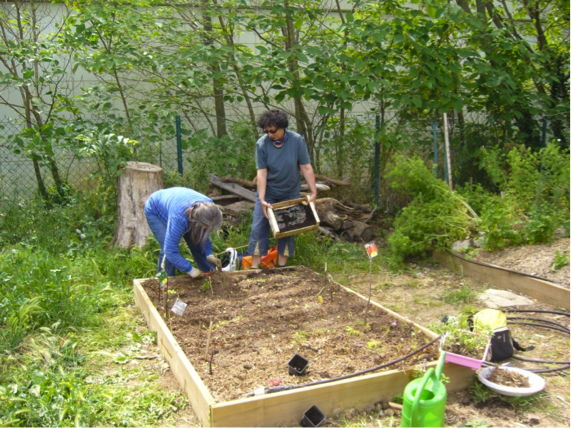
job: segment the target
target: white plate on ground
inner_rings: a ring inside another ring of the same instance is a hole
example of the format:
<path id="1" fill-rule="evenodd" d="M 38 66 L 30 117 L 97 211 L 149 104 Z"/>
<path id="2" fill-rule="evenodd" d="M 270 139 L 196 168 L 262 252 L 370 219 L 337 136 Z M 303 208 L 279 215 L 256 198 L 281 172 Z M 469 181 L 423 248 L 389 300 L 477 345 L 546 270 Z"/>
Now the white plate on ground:
<path id="1" fill-rule="evenodd" d="M 500 370 L 506 370 L 515 372 L 524 376 L 528 379 L 529 387 L 525 388 L 518 388 L 501 385 L 491 382 L 487 379 L 492 373 L 495 367 L 487 367 L 478 371 L 478 379 L 489 388 L 496 393 L 508 396 L 527 396 L 542 391 L 545 387 L 546 383 L 544 378 L 530 371 L 512 367 L 502 367 L 496 369 Z"/>

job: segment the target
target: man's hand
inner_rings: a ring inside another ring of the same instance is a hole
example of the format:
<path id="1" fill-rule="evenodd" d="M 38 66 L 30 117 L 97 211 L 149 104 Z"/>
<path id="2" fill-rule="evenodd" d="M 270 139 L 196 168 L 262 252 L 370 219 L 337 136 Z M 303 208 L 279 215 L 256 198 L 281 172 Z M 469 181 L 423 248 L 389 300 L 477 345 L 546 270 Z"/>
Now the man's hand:
<path id="1" fill-rule="evenodd" d="M 265 217 L 269 219 L 269 216 L 267 210 L 268 208 L 273 209 L 272 205 L 265 201 L 262 201 L 261 199 L 260 203 L 263 210 L 263 213 Z"/>
<path id="2" fill-rule="evenodd" d="M 212 254 L 208 256 L 207 257 L 207 261 L 211 264 L 215 266 L 216 266 L 216 268 L 220 269 L 222 268 L 222 264 L 221 260 L 217 258 L 213 255 Z"/>
<path id="3" fill-rule="evenodd" d="M 200 269 L 196 268 L 193 267 L 191 271 L 187 273 L 194 279 L 199 278 L 205 275 L 203 273 Z"/>

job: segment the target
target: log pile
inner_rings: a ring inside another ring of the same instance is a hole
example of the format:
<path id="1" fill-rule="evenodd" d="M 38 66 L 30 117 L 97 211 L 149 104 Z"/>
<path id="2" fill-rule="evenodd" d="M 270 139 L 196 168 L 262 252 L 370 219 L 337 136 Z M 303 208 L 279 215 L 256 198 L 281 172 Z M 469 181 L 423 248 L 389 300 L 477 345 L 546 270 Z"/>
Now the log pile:
<path id="1" fill-rule="evenodd" d="M 374 229 L 366 223 L 371 219 L 374 211 L 370 206 L 354 204 L 347 202 L 343 203 L 333 198 L 327 197 L 322 198 L 318 196 L 315 205 L 320 221 L 319 233 L 336 240 L 340 239 L 351 242 L 370 242 L 374 237 Z M 244 212 L 253 210 L 256 196 L 256 182 L 232 177 L 219 177 L 212 175 L 210 181 L 211 185 L 215 187 L 210 198 L 221 207 L 224 213 L 225 222 L 236 225 L 240 223 Z M 327 191 L 336 186 L 351 186 L 346 182 L 329 178 L 325 176 L 316 174 L 318 194 Z M 303 191 L 308 189 L 307 184 L 302 184 L 302 196 L 306 195 Z M 222 190 L 232 194 L 220 194 Z"/>

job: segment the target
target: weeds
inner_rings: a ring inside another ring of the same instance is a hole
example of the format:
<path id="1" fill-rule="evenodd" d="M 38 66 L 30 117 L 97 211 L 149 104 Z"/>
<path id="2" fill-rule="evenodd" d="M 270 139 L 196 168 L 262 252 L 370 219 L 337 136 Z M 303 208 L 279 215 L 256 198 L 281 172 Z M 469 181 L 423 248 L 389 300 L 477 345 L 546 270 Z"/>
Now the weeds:
<path id="1" fill-rule="evenodd" d="M 483 334 L 477 334 L 470 332 L 468 324 L 468 318 L 464 316 L 459 316 L 457 320 L 437 323 L 431 323 L 429 327 L 432 331 L 445 336 L 444 350 L 448 350 L 455 353 L 469 356 L 473 354 L 478 358 L 482 358 L 489 341 L 489 337 Z"/>
<path id="2" fill-rule="evenodd" d="M 570 257 L 569 254 L 560 252 L 561 251 L 557 250 L 554 259 L 552 266 L 550 270 L 553 273 L 560 269 L 569 264 Z"/>
<path id="3" fill-rule="evenodd" d="M 307 332 L 303 330 L 298 330 L 292 334 L 292 337 L 296 342 L 301 343 L 305 342 L 307 339 Z"/>
<path id="4" fill-rule="evenodd" d="M 475 403 L 484 403 L 493 398 L 500 400 L 512 406 L 514 410 L 521 412 L 525 412 L 537 407 L 540 403 L 548 398 L 548 394 L 541 392 L 527 396 L 509 396 L 498 394 L 492 391 L 478 380 L 476 380 L 467 388 L 470 395 L 470 400 Z"/>
<path id="5" fill-rule="evenodd" d="M 125 382 L 111 383 L 109 363 L 113 358 L 94 353 L 103 349 L 113 350 L 142 338 L 135 332 L 128 336 L 123 333 L 133 329 L 134 318 L 131 313 L 118 323 L 117 314 L 125 314 L 125 303 L 132 301 L 131 278 L 152 276 L 156 268 L 152 245 L 142 249 L 125 250 L 106 247 L 112 235 L 112 217 L 106 217 L 104 203 L 92 204 L 90 195 L 78 195 L 65 206 L 49 207 L 37 201 L 16 202 L 0 216 L 2 234 L 0 259 L 0 426 L 93 426 L 97 425 L 118 426 L 159 425 L 185 405 L 181 395 L 164 393 L 151 386 L 130 386 Z M 118 366 L 117 376 L 123 376 L 128 366 Z M 103 375 L 107 381 L 93 381 Z"/>
<path id="6" fill-rule="evenodd" d="M 472 289 L 468 286 L 463 285 L 459 290 L 451 290 L 443 294 L 441 297 L 442 302 L 445 304 L 455 305 L 472 303 L 478 295 L 477 291 Z"/>

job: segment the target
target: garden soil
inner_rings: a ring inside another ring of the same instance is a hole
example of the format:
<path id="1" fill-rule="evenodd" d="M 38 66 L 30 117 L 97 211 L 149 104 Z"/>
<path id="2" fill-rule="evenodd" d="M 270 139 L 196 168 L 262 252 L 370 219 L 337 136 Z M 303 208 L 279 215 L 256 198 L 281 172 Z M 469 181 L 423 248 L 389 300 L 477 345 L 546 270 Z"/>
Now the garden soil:
<path id="1" fill-rule="evenodd" d="M 413 352 L 431 340 L 419 330 L 372 305 L 366 300 L 344 290 L 337 284 L 304 267 L 230 273 L 214 272 L 204 279 L 192 279 L 188 276 L 171 278 L 161 287 L 157 279 L 149 279 L 143 282 L 143 287 L 194 367 L 217 402 L 233 400 L 254 392 L 257 388 L 310 383 L 349 375 L 379 366 Z M 436 344 L 397 365 L 392 365 L 386 369 L 413 370 L 415 365 L 438 360 L 438 348 Z M 177 299 L 188 305 L 180 317 L 170 312 Z"/>
<path id="2" fill-rule="evenodd" d="M 570 272 L 569 265 L 559 269 L 554 269 L 554 261 L 558 253 L 562 255 L 566 254 L 568 258 L 570 253 L 569 246 L 570 238 L 563 238 L 549 244 L 539 244 L 531 246 L 525 246 L 509 248 L 496 252 L 489 252 L 481 250 L 474 256 L 476 261 L 492 265 L 496 265 L 519 272 L 543 278 L 556 283 L 564 287 L 570 288 Z"/>
<path id="3" fill-rule="evenodd" d="M 292 300 L 293 305 L 314 311 L 317 316 L 307 326 L 274 301 L 272 293 L 265 295 L 261 284 L 257 284 L 258 291 L 245 306 L 268 312 L 273 321 L 260 326 L 262 335 L 252 329 L 241 337 L 241 344 L 232 348 L 246 347 L 251 353 L 234 362 L 224 359 L 231 348 L 217 338 L 215 325 L 226 326 L 239 319 L 216 320 L 216 312 L 201 309 L 203 318 L 182 336 L 182 342 L 199 341 L 199 351 L 192 364 L 208 377 L 210 368 L 204 354 L 209 324 L 213 321 L 210 346 L 214 376 L 226 365 L 245 380 L 245 386 L 233 380 L 218 380 L 236 389 L 235 396 L 250 392 L 258 383 L 268 387 L 272 381 L 303 383 L 325 377 L 342 375 L 362 367 L 390 361 L 395 355 L 364 351 L 355 362 L 349 351 L 367 349 L 369 342 L 380 341 L 384 343 L 388 336 L 380 340 L 373 338 L 364 326 L 362 301 L 334 316 L 341 320 L 333 332 L 321 323 L 332 318 L 326 308 L 333 286 L 322 289 L 323 283 L 318 281 L 305 289 L 312 299 L 301 304 Z M 336 274 L 332 279 L 366 296 L 371 289 L 371 299 L 425 327 L 440 321 L 444 315 L 455 315 L 460 304 L 449 296 L 469 289 L 476 294 L 489 288 L 488 284 L 455 274 L 439 266 L 428 263 L 409 264 L 410 270 L 402 274 L 381 273 L 370 276 L 368 271 L 360 274 Z M 474 426 L 511 427 L 515 426 L 570 427 L 569 408 L 569 370 L 541 374 L 547 381 L 546 389 L 523 410 L 496 396 L 481 401 L 469 390 L 448 394 L 445 426 Z M 554 272 L 550 272 L 557 251 L 569 253 L 569 239 L 565 238 L 548 245 L 519 247 L 499 253 L 476 255 L 475 260 L 530 274 L 548 278 L 569 288 L 569 265 Z M 553 330 L 520 325 L 509 325 L 514 336 L 522 346 L 535 346 L 534 350 L 519 355 L 529 359 L 569 361 L 569 336 Z M 400 425 L 400 412 L 387 407 L 387 403 L 379 403 L 363 410 L 347 409 L 340 414 L 329 415 L 322 426 L 341 426 L 392 427 Z M 168 390 L 181 390 L 155 344 L 149 344 L 145 352 L 158 358 L 137 361 L 157 375 L 157 387 Z M 413 331 L 418 345 L 419 332 L 392 325 L 395 320 L 370 317 L 369 321 L 378 331 L 390 325 L 388 332 L 394 335 L 388 343 L 395 347 L 397 332 L 405 334 L 399 352 L 413 345 Z M 306 376 L 289 376 L 283 367 L 296 352 L 309 359 L 309 370 Z M 191 407 L 178 410 L 175 425 L 180 426 L 201 426 Z M 337 343 L 332 353 L 340 362 L 325 370 L 320 365 L 329 343 Z M 272 352 L 278 357 L 270 368 L 261 370 L 261 358 L 268 356 L 261 348 L 261 343 L 268 343 Z M 531 315 L 569 326 L 569 317 L 538 312 Z M 531 305 L 514 309 L 559 311 L 563 309 L 535 302 Z M 512 367 L 539 368 L 555 367 L 511 359 Z M 222 397 L 227 386 L 214 382 L 214 394 Z M 211 290 L 199 290 L 200 282 L 193 291 L 203 298 Z M 280 341 L 276 340 L 284 326 L 291 330 Z M 170 314 L 170 324 L 175 323 L 176 315 Z M 230 297 L 236 297 L 252 290 L 244 290 Z M 217 280 L 213 278 L 213 293 L 217 288 Z M 141 315 L 141 330 L 147 329 Z M 260 376 L 255 382 L 252 375 L 258 372 Z M 383 346 L 382 351 L 387 352 L 389 346 Z M 471 304 L 480 305 L 476 298 Z M 174 329 L 175 336 L 183 333 Z M 189 299 L 189 311 L 193 304 Z"/>

